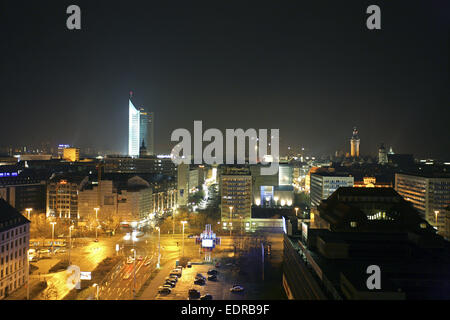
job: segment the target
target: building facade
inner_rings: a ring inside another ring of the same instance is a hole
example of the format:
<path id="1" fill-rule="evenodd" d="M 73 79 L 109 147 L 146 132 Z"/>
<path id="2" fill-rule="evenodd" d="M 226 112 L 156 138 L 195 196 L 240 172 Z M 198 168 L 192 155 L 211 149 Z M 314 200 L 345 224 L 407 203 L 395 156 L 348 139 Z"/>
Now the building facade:
<path id="1" fill-rule="evenodd" d="M 319 206 L 322 200 L 326 199 L 336 190 L 340 187 L 353 187 L 354 183 L 354 177 L 350 176 L 347 174 L 343 174 L 324 172 L 318 172 L 311 174 L 310 191 L 311 203 L 311 207 L 314 208 Z"/>
<path id="2" fill-rule="evenodd" d="M 26 283 L 27 279 L 26 275 L 27 271 L 27 258 L 29 246 L 29 221 L 15 209 L 2 199 L 0 199 L 0 299 L 3 299 L 21 287 Z"/>
<path id="3" fill-rule="evenodd" d="M 54 217 L 64 219 L 79 220 L 79 215 L 78 207 L 79 199 L 79 190 L 81 190 L 82 186 L 88 182 L 88 176 L 71 176 L 56 176 L 50 179 L 47 186 L 47 200 L 46 217 Z"/>
<path id="4" fill-rule="evenodd" d="M 426 221 L 437 228 L 439 234 L 445 234 L 445 218 L 446 220 L 445 208 L 450 205 L 450 176 L 407 174 L 396 173 L 395 178 L 395 190 L 406 200 L 412 203 Z"/>
<path id="5" fill-rule="evenodd" d="M 129 120 L 128 143 L 128 155 L 132 157 L 139 157 L 139 151 L 141 143 L 140 138 L 140 112 L 134 105 L 130 99 L 129 102 Z"/>
<path id="6" fill-rule="evenodd" d="M 64 148 L 63 151 L 63 159 L 68 161 L 75 162 L 80 160 L 80 149 L 78 148 Z"/>
<path id="7" fill-rule="evenodd" d="M 248 168 L 234 170 L 234 168 L 228 168 L 220 177 L 221 210 L 221 217 L 223 228 L 234 228 L 231 226 L 241 223 L 239 222 L 245 223 L 251 220 L 252 192 L 252 177 Z"/>

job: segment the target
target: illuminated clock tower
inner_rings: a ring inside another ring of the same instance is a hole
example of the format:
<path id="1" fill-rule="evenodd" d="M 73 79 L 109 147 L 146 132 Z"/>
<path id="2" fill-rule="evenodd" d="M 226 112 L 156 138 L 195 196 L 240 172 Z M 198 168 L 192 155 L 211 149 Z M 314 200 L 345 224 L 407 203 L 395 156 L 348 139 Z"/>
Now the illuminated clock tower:
<path id="1" fill-rule="evenodd" d="M 351 147 L 351 157 L 359 157 L 359 149 L 360 141 L 356 127 L 354 127 L 352 137 L 350 141 Z"/>

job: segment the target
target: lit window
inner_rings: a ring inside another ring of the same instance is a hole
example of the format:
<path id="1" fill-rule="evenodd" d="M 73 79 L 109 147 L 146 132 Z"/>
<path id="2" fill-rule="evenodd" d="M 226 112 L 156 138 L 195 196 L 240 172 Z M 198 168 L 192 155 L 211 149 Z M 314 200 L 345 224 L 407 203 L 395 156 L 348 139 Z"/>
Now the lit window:
<path id="1" fill-rule="evenodd" d="M 351 220 L 350 225 L 352 228 L 356 228 L 357 226 L 357 222 L 356 221 L 352 221 Z"/>

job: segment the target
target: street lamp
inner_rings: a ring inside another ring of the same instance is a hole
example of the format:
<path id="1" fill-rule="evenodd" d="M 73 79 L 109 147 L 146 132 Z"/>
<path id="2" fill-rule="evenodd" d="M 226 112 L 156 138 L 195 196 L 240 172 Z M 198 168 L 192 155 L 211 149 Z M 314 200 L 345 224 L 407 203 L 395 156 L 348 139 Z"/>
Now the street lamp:
<path id="1" fill-rule="evenodd" d="M 232 226 L 231 228 L 232 224 L 232 214 L 233 206 L 231 206 L 229 207 L 230 213 L 230 224 L 229 222 L 230 228 L 230 239 L 232 235 L 232 228 L 231 230 Z"/>
<path id="2" fill-rule="evenodd" d="M 158 262 L 156 267 L 159 269 L 160 267 L 160 259 L 161 255 L 160 246 L 160 227 L 156 227 L 156 228 L 158 231 Z"/>
<path id="3" fill-rule="evenodd" d="M 299 208 L 297 207 L 295 207 L 296 216 L 298 216 L 298 212 Z"/>
<path id="4" fill-rule="evenodd" d="M 97 240 L 97 236 L 98 222 L 98 212 L 100 208 L 96 207 L 97 208 L 94 208 L 96 215 L 96 238 Z"/>
<path id="5" fill-rule="evenodd" d="M 136 284 L 136 252 L 135 248 L 131 249 L 131 251 L 134 252 L 133 270 L 133 298 L 135 298 Z"/>
<path id="6" fill-rule="evenodd" d="M 30 220 L 31 222 L 30 217 L 30 212 L 34 209 L 30 208 L 26 208 L 25 210 L 27 211 L 28 216 L 28 220 Z"/>
<path id="7" fill-rule="evenodd" d="M 182 255 L 184 258 L 184 227 L 187 222 L 188 221 L 181 221 L 183 227 L 182 230 Z"/>
<path id="8" fill-rule="evenodd" d="M 174 219 L 175 217 L 175 213 L 179 213 L 178 212 L 178 210 L 175 210 L 175 212 L 174 211 L 172 215 L 173 229 L 173 234 L 174 236 L 175 227 L 175 223 Z"/>
<path id="9" fill-rule="evenodd" d="M 436 229 L 438 226 L 438 217 L 439 211 L 437 210 L 434 211 L 435 215 L 435 219 Z"/>
<path id="10" fill-rule="evenodd" d="M 52 241 L 51 245 L 52 251 L 52 255 L 54 252 L 54 225 L 57 223 L 55 222 L 50 222 L 50 223 L 52 226 Z"/>
<path id="11" fill-rule="evenodd" d="M 71 249 L 72 245 L 71 240 L 71 234 L 72 230 L 74 227 L 72 224 L 69 228 L 69 265 L 71 265 Z"/>
<path id="12" fill-rule="evenodd" d="M 30 262 L 29 264 L 30 257 L 29 252 L 30 254 L 30 249 L 28 249 L 27 252 L 27 272 L 26 270 L 27 274 L 27 300 L 30 300 L 29 293 L 29 280 L 30 266 Z"/>
<path id="13" fill-rule="evenodd" d="M 96 287 L 97 288 L 96 293 L 96 300 L 99 300 L 99 286 L 96 282 L 95 284 L 94 282 L 93 287 Z"/>

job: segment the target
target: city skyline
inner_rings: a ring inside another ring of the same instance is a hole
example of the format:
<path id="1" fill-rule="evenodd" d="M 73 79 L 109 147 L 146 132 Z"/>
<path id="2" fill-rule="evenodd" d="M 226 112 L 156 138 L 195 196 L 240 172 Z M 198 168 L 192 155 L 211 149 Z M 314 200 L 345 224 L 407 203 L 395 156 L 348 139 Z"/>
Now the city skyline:
<path id="1" fill-rule="evenodd" d="M 445 41 L 446 11 L 435 4 L 409 4 L 408 17 L 404 17 L 399 4 L 383 3 L 383 29 L 378 33 L 371 33 L 365 26 L 365 5 L 357 2 L 345 7 L 338 4 L 323 6 L 311 4 L 294 5 L 260 4 L 257 10 L 250 3 L 235 10 L 233 4 L 205 4 L 199 11 L 182 4 L 175 7 L 140 3 L 114 4 L 107 7 L 82 1 L 83 27 L 77 34 L 65 29 L 65 9 L 63 4 L 30 3 L 24 11 L 11 2 L 3 5 L 3 10 L 9 14 L 0 23 L 14 38 L 8 36 L 2 46 L 5 56 L 0 87 L 5 94 L 1 116 L 16 121 L 6 121 L 0 131 L 8 140 L 1 143 L 16 145 L 37 144 L 46 141 L 127 152 L 127 92 L 136 92 L 136 104 L 156 113 L 159 121 L 155 125 L 155 153 L 170 153 L 170 133 L 177 128 L 190 128 L 194 120 L 202 120 L 207 128 L 280 128 L 280 150 L 304 147 L 313 154 L 328 155 L 338 150 L 348 151 L 349 128 L 358 127 L 361 139 L 361 155 L 376 155 L 380 142 L 400 153 L 410 153 L 422 158 L 450 158 L 449 140 L 435 138 L 447 134 L 445 120 L 448 116 L 448 46 Z M 40 38 L 39 42 L 21 42 L 23 38 Z M 34 13 L 45 7 L 46 19 Z M 25 80 L 21 84 L 9 81 L 12 76 Z M 29 27 L 39 22 L 40 28 Z M 425 12 L 428 19 L 420 19 Z M 26 19 L 30 24 L 21 24 Z"/>

